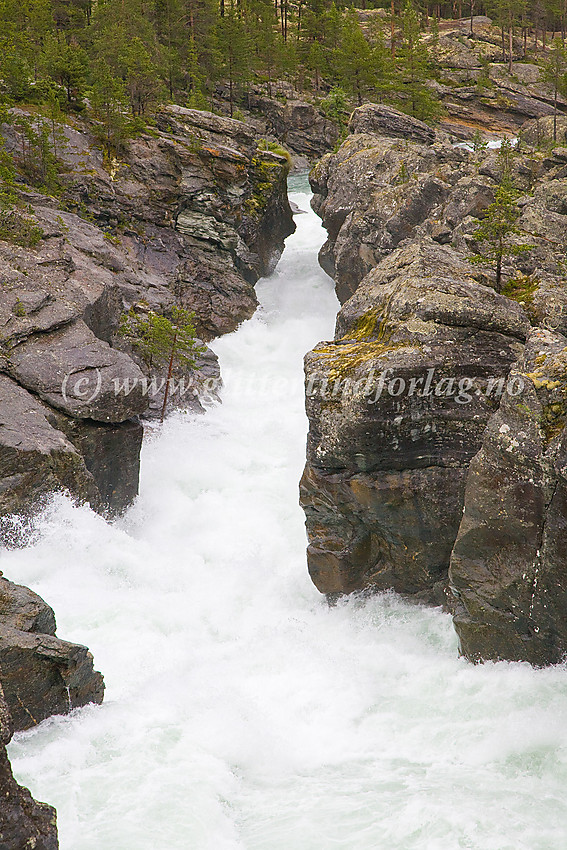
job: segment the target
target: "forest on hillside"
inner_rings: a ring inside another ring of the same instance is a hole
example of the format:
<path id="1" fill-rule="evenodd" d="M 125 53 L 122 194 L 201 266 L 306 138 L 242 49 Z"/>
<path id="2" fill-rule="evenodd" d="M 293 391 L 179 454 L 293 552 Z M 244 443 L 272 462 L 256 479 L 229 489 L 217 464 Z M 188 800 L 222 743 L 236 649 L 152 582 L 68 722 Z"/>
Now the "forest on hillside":
<path id="1" fill-rule="evenodd" d="M 197 108 L 211 109 L 215 86 L 224 83 L 231 115 L 237 114 L 238 100 L 252 83 L 264 85 L 269 96 L 274 80 L 289 79 L 296 89 L 322 101 L 323 112 L 340 122 L 349 103 L 360 103 L 364 100 L 384 101 L 427 121 L 440 112 L 437 99 L 425 82 L 440 73 L 435 46 L 443 20 L 487 13 L 501 29 L 503 59 L 511 58 L 513 37 L 523 38 L 525 56 L 541 54 L 551 38 L 563 48 L 567 25 L 567 0 L 493 0 L 480 4 L 475 1 L 418 5 L 412 0 L 386 0 L 386 8 L 374 7 L 373 0 L 361 4 L 376 13 L 367 16 L 337 0 L 141 0 L 0 0 L 0 95 L 5 105 L 36 104 L 54 121 L 64 112 L 87 113 L 97 121 L 103 142 L 114 147 L 146 126 L 157 103 L 170 102 Z"/>

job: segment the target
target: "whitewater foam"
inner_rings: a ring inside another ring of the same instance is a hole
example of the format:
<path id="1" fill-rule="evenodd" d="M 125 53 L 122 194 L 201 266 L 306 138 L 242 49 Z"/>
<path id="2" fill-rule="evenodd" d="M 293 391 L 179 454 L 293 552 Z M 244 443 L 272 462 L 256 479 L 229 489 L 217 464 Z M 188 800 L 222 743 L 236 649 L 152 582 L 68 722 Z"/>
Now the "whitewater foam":
<path id="1" fill-rule="evenodd" d="M 558 850 L 566 845 L 567 679 L 563 668 L 536 671 L 523 664 L 490 664 L 474 667 L 459 659 L 450 618 L 439 611 L 409 605 L 392 595 L 349 599 L 329 609 L 306 576 L 304 520 L 297 503 L 297 486 L 304 460 L 306 423 L 303 407 L 302 356 L 317 340 L 331 338 L 337 306 L 331 282 L 317 266 L 316 253 L 325 236 L 312 212 L 296 217 L 297 228 L 274 275 L 257 284 L 262 309 L 235 333 L 215 342 L 225 382 L 222 403 L 201 416 L 175 414 L 149 436 L 143 452 L 141 496 L 122 521 L 110 525 L 87 509 L 57 497 L 38 523 L 37 539 L 27 549 L 3 553 L 1 566 L 8 578 L 32 586 L 56 608 L 60 636 L 89 645 L 107 681 L 106 700 L 17 736 L 9 748 L 16 776 L 39 797 L 57 806 L 62 850 L 457 850 Z M 307 211 L 308 195 L 296 191 L 292 199 Z"/>

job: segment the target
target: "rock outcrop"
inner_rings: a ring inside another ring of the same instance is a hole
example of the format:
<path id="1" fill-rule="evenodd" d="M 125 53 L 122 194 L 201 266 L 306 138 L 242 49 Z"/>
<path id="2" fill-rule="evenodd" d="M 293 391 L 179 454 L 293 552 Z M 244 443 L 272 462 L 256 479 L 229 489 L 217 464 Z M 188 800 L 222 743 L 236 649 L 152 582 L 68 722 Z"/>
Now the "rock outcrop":
<path id="1" fill-rule="evenodd" d="M 264 85 L 252 84 L 239 101 L 239 106 L 258 135 L 273 139 L 286 147 L 292 155 L 294 163 L 298 163 L 301 170 L 321 157 L 334 147 L 340 136 L 339 126 L 325 116 L 318 105 L 305 100 L 305 94 L 297 92 L 289 82 L 279 81 L 269 86 L 270 92 Z M 229 89 L 228 85 L 218 84 L 216 91 L 219 107 L 228 109 Z"/>
<path id="2" fill-rule="evenodd" d="M 321 265 L 334 275 L 342 304 L 334 341 L 318 344 L 306 357 L 306 405 L 310 423 L 306 467 L 300 488 L 309 538 L 308 563 L 314 583 L 325 593 L 338 594 L 366 588 L 393 589 L 413 599 L 441 603 L 454 610 L 462 651 L 469 659 L 505 658 L 543 664 L 559 661 L 566 651 L 564 602 L 567 574 L 562 538 L 566 512 L 563 496 L 567 311 L 563 256 L 567 248 L 567 155 L 563 148 L 503 155 L 452 148 L 443 134 L 425 137 L 417 124 L 413 142 L 398 139 L 413 132 L 410 119 L 377 105 L 367 105 L 354 113 L 350 136 L 336 154 L 327 155 L 312 173 L 313 203 L 330 235 L 321 253 Z M 506 169 L 517 189 L 517 231 L 510 237 L 520 249 L 506 258 L 502 291 L 495 291 L 494 269 L 468 262 L 481 248 L 476 241 L 478 224 L 494 197 Z M 444 598 L 449 582 L 453 593 Z"/>
<path id="3" fill-rule="evenodd" d="M 94 670 L 92 656 L 86 647 L 64 641 L 56 637 L 56 625 L 53 610 L 36 594 L 27 588 L 16 585 L 4 578 L 0 578 L 0 679 L 14 728 L 19 731 L 36 725 L 53 714 L 63 714 L 92 702 L 101 704 L 104 693 L 104 685 L 102 675 Z"/>
<path id="4" fill-rule="evenodd" d="M 318 345 L 306 358 L 307 410 L 310 422 L 306 468 L 300 491 L 307 518 L 309 571 L 316 585 L 324 593 L 348 592 L 370 586 L 433 601 L 441 599 L 453 543 L 459 528 L 467 466 L 481 443 L 485 426 L 499 399 L 493 381 L 506 381 L 508 370 L 521 353 L 529 325 L 522 308 L 472 279 L 471 270 L 452 249 L 426 239 L 394 252 L 369 273 L 338 315 L 335 342 Z"/>
<path id="5" fill-rule="evenodd" d="M 456 600 L 455 624 L 464 654 L 473 660 L 488 659 L 528 660 L 536 666 L 560 662 L 567 651 L 567 414 L 567 337 L 538 327 L 530 335 L 524 356 L 513 368 L 514 394 L 506 396 L 488 424 L 480 450 L 472 461 L 467 481 L 463 516 L 451 558 L 450 583 Z"/>
<path id="6" fill-rule="evenodd" d="M 286 194 L 287 161 L 279 155 L 258 148 L 255 134 L 244 123 L 171 105 L 157 115 L 157 130 L 132 140 L 119 159 L 107 159 L 94 143 L 86 125 L 64 125 L 65 141 L 57 144 L 63 165 L 61 198 L 56 200 L 21 186 L 20 199 L 28 204 L 41 237 L 33 249 L 0 241 L 0 271 L 4 286 L 0 303 L 0 456 L 0 514 L 27 511 L 52 489 L 63 489 L 101 511 L 115 514 L 123 510 L 137 494 L 142 428 L 137 418 L 160 408 L 167 363 L 154 365 L 152 374 L 119 333 L 120 316 L 131 307 L 166 315 L 176 305 L 195 312 L 197 332 L 206 340 L 232 330 L 256 310 L 255 281 L 272 270 L 294 225 Z M 207 349 L 190 378 L 191 389 L 179 403 L 200 410 L 199 390 L 219 374 L 215 356 Z M 19 158 L 18 110 L 11 125 L 4 127 L 8 148 Z M 152 390 L 151 377 L 157 377 L 157 391 Z"/>
<path id="7" fill-rule="evenodd" d="M 34 800 L 27 788 L 19 786 L 13 776 L 5 747 L 11 739 L 13 731 L 12 721 L 0 685 L 0 798 L 3 802 L 0 806 L 0 847 L 4 850 L 26 850 L 30 848 L 37 850 L 57 850 L 58 846 L 56 815 L 55 809 L 48 805 Z"/>
<path id="8" fill-rule="evenodd" d="M 336 282 L 337 294 L 342 303 L 347 300 L 367 273 L 404 240 L 415 234 L 416 230 L 448 197 L 452 185 L 460 179 L 469 158 L 466 151 L 453 147 L 443 134 L 435 135 L 427 125 L 388 107 L 368 104 L 355 110 L 350 123 L 352 132 L 336 154 L 326 154 L 310 174 L 314 196 L 311 205 L 321 217 L 329 236 L 320 253 L 320 264 Z M 417 142 L 413 143 L 399 135 L 416 138 Z"/>

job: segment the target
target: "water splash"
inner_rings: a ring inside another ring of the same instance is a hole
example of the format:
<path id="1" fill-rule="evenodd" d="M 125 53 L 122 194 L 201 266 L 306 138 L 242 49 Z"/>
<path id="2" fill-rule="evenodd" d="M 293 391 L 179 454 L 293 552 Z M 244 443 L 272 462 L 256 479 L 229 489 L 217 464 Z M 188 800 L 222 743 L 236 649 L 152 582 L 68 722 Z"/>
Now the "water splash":
<path id="1" fill-rule="evenodd" d="M 216 342 L 225 381 L 224 402 L 201 417 L 172 416 L 144 447 L 141 497 L 124 519 L 113 525 L 61 497 L 41 517 L 39 538 L 27 550 L 6 552 L 1 565 L 8 576 L 38 589 L 55 608 L 61 635 L 89 645 L 108 685 L 105 705 L 75 711 L 18 736 L 10 748 L 17 776 L 39 797 L 57 805 L 62 850 L 322 850 L 330 847 L 356 850 L 557 850 L 565 845 L 567 758 L 567 679 L 562 668 L 538 671 L 521 664 L 470 665 L 459 659 L 450 618 L 438 611 L 406 605 L 394 595 L 348 599 L 329 610 L 306 577 L 304 520 L 297 503 L 297 484 L 304 459 L 306 422 L 303 406 L 301 356 L 318 340 L 332 337 L 336 304 L 331 283 L 317 267 L 316 252 L 325 237 L 312 213 L 302 215 L 275 274 L 257 286 L 263 309 L 233 335 Z M 258 377 L 245 392 L 242 378 L 253 373 Z M 293 197 L 307 211 L 306 194 Z"/>

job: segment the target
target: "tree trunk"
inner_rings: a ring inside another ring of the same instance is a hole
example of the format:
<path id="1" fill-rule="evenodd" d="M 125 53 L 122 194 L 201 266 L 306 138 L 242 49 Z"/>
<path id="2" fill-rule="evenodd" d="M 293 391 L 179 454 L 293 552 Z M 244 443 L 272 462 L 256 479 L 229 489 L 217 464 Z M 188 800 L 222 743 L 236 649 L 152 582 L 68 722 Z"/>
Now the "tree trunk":
<path id="1" fill-rule="evenodd" d="M 509 58 L 508 69 L 510 74 L 512 74 L 513 66 L 513 29 L 512 22 L 510 19 L 509 24 L 508 42 L 509 52 Z"/>
<path id="2" fill-rule="evenodd" d="M 172 372 L 175 353 L 176 348 L 177 334 L 177 330 L 174 335 L 168 369 L 167 379 L 166 381 L 163 405 L 162 406 L 160 422 L 163 423 L 165 415 L 167 405 L 169 390 L 170 383 Z"/>
<path id="3" fill-rule="evenodd" d="M 500 292 L 501 288 L 502 268 L 502 262 L 503 246 L 504 245 L 500 244 L 498 250 L 496 261 L 496 291 Z"/>

